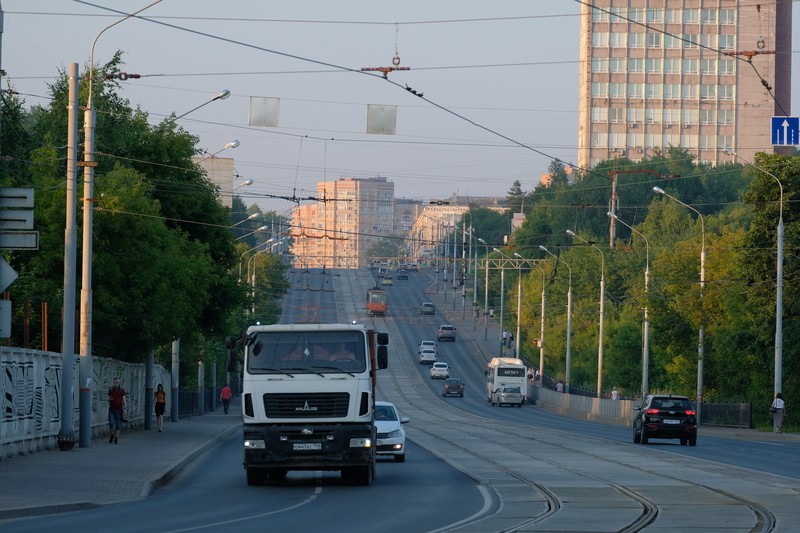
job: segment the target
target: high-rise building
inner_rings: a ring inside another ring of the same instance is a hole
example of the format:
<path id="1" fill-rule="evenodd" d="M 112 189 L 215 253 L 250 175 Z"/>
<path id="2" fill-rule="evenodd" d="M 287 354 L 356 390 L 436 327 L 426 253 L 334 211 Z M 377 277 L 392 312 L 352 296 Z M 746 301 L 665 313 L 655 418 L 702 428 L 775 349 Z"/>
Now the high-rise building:
<path id="1" fill-rule="evenodd" d="M 394 235 L 394 183 L 387 181 L 385 177 L 371 178 L 344 178 L 334 181 L 318 182 L 317 187 L 317 203 L 296 207 L 292 214 L 292 252 L 296 265 L 314 268 L 355 268 L 366 265 L 369 247 L 381 239 Z"/>
<path id="2" fill-rule="evenodd" d="M 735 152 L 742 160 L 751 160 L 757 151 L 773 151 L 770 130 L 771 117 L 790 115 L 791 42 L 791 0 L 775 0 L 768 2 L 744 2 L 740 0 L 594 0 L 591 5 L 583 4 L 581 23 L 578 156 L 579 167 L 589 168 L 601 161 L 618 157 L 639 160 L 658 151 L 680 146 L 696 155 L 697 161 L 714 164 L 733 160 L 725 151 Z"/>

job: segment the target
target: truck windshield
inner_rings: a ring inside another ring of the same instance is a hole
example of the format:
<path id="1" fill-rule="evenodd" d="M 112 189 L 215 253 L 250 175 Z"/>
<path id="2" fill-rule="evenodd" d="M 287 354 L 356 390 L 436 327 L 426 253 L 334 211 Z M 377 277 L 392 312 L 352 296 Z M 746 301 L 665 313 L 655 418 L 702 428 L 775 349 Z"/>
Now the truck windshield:
<path id="1" fill-rule="evenodd" d="M 259 332 L 248 348 L 246 356 L 246 371 L 251 374 L 297 374 L 358 373 L 366 371 L 366 359 L 364 335 L 357 331 L 284 331 L 280 332 Z"/>

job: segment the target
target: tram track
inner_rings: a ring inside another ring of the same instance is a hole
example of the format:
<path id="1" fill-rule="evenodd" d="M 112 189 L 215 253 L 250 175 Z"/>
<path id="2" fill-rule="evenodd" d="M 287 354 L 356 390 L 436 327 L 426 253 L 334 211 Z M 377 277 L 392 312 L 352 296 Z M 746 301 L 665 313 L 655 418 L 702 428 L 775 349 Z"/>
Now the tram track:
<path id="1" fill-rule="evenodd" d="M 628 451 L 633 445 L 610 443 L 612 454 L 604 446 L 597 450 L 597 440 L 553 430 L 536 429 L 533 435 L 530 426 L 500 421 L 464 412 L 439 401 L 426 384 L 413 359 L 405 351 L 401 333 L 390 313 L 388 317 L 372 320 L 373 326 L 390 333 L 394 355 L 388 372 L 382 372 L 379 387 L 382 396 L 390 401 L 407 405 L 413 410 L 415 422 L 410 438 L 490 489 L 500 503 L 484 514 L 459 525 L 453 529 L 474 530 L 485 525 L 493 531 L 547 530 L 554 522 L 575 521 L 577 516 L 586 512 L 585 508 L 560 495 L 560 488 L 554 488 L 499 458 L 514 457 L 514 462 L 540 465 L 528 470 L 535 472 L 546 468 L 569 475 L 589 486 L 604 487 L 594 490 L 617 495 L 613 499 L 625 518 L 610 528 L 596 524 L 602 531 L 638 532 L 667 520 L 656 491 L 650 492 L 608 474 L 610 463 L 610 472 L 625 472 L 625 478 L 639 478 L 655 485 L 662 482 L 681 487 L 680 492 L 698 494 L 705 500 L 721 500 L 729 508 L 733 505 L 742 519 L 752 522 L 735 530 L 761 533 L 775 531 L 776 517 L 765 505 L 711 484 L 692 480 L 690 474 L 699 470 L 712 474 L 720 466 L 713 463 L 707 468 L 697 465 L 688 470 L 681 460 L 664 453 L 636 447 L 635 451 L 647 454 L 646 460 L 628 460 Z M 507 516 L 514 496 L 522 487 L 537 494 L 532 500 L 541 505 L 523 518 L 519 516 L 510 526 Z M 492 477 L 499 474 L 515 483 L 510 491 Z M 594 472 L 584 467 L 587 462 L 603 466 Z M 497 528 L 488 524 L 505 522 L 507 527 Z M 494 472 L 491 476 L 479 472 L 488 469 Z M 747 476 L 746 469 L 742 469 L 741 476 Z M 581 466 L 573 466 L 577 458 Z"/>

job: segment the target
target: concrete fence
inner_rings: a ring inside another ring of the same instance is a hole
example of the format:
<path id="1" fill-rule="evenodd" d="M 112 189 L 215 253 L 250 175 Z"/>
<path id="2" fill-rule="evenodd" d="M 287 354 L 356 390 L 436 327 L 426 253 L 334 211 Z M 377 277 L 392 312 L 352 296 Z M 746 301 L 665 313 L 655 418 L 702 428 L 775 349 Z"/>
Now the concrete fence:
<path id="1" fill-rule="evenodd" d="M 9 347 L 0 347 L 0 400 L 2 404 L 2 413 L 0 417 L 0 460 L 14 456 L 57 447 L 56 439 L 61 429 L 63 416 L 71 417 L 75 438 L 79 437 L 80 420 L 79 397 L 79 355 L 74 356 L 73 383 L 63 384 L 63 356 L 59 353 Z M 127 418 L 132 426 L 144 425 L 147 388 L 145 373 L 145 364 L 134 364 L 101 357 L 93 357 L 91 411 L 91 425 L 93 436 L 108 432 L 108 410 L 107 393 L 113 377 L 118 377 L 127 394 Z M 159 383 L 170 391 L 170 373 L 158 364 L 153 370 L 153 383 L 149 385 L 154 390 Z M 72 394 L 74 409 L 72 413 L 62 413 L 62 393 Z M 171 408 L 169 391 L 167 397 L 167 412 Z"/>

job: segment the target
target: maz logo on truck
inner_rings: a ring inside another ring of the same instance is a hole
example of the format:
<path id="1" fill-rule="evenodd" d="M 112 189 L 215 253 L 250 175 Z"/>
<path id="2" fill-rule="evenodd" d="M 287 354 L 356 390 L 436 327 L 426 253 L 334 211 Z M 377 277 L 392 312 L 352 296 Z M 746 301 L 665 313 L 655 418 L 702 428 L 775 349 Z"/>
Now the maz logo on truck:
<path id="1" fill-rule="evenodd" d="M 309 406 L 308 402 L 306 401 L 302 407 L 296 407 L 295 410 L 297 412 L 314 412 L 318 411 L 318 408 L 314 406 Z"/>

